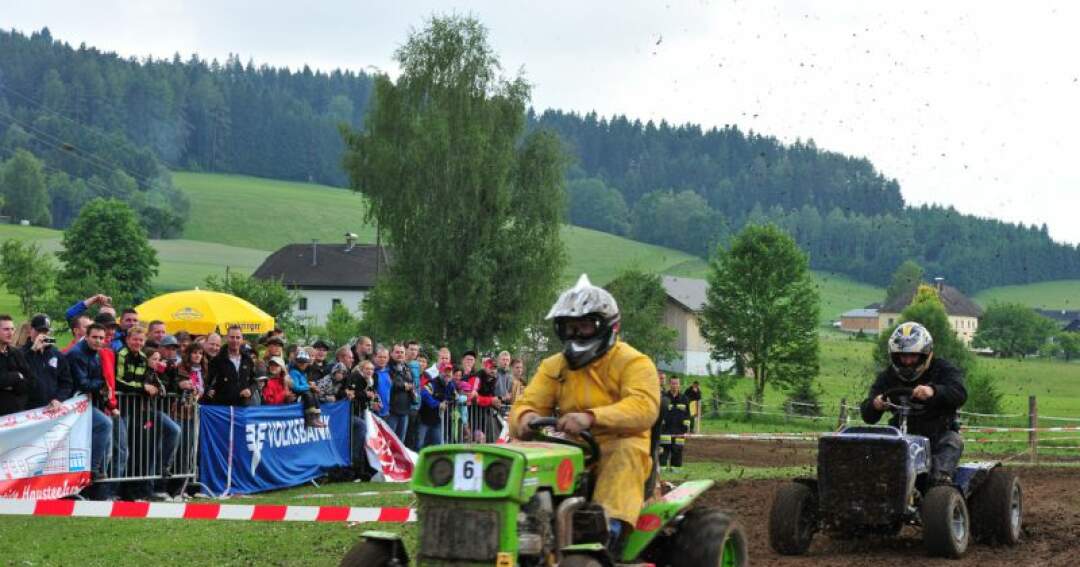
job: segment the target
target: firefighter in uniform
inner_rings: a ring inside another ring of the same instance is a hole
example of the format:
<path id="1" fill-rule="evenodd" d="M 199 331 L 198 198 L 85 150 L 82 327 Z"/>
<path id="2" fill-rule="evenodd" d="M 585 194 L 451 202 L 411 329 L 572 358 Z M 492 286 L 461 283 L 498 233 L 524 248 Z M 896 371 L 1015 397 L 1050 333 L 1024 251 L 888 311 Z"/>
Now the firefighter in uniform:
<path id="1" fill-rule="evenodd" d="M 690 429 L 691 424 L 690 401 L 685 393 L 681 392 L 679 377 L 672 375 L 668 381 L 668 390 L 663 392 L 661 403 L 661 450 L 659 459 L 661 467 L 668 467 L 670 461 L 671 470 L 682 468 L 683 448 L 685 444 L 686 436 Z"/>

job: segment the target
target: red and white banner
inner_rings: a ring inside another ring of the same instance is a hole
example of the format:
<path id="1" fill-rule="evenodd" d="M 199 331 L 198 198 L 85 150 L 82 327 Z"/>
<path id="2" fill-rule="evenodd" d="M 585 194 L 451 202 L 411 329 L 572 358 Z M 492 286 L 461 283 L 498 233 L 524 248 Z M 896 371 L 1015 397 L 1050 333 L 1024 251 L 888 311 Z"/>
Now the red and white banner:
<path id="1" fill-rule="evenodd" d="M 408 482 L 411 478 L 417 458 L 417 454 L 406 447 L 402 441 L 398 439 L 390 427 L 371 411 L 366 411 L 366 428 L 367 432 L 366 451 L 370 466 L 377 471 L 371 480 L 387 482 Z"/>
<path id="2" fill-rule="evenodd" d="M 81 395 L 68 400 L 55 410 L 45 407 L 3 416 L 0 420 L 0 499 L 58 499 L 77 493 L 90 483 L 92 409 L 87 398 Z"/>
<path id="3" fill-rule="evenodd" d="M 213 503 L 172 503 L 85 501 L 65 500 L 17 501 L 0 501 L 0 516 L 9 515 L 71 517 L 174 519 L 206 520 L 273 521 L 353 522 L 402 523 L 416 521 L 416 512 L 410 508 L 376 507 L 259 505 L 233 505 Z"/>

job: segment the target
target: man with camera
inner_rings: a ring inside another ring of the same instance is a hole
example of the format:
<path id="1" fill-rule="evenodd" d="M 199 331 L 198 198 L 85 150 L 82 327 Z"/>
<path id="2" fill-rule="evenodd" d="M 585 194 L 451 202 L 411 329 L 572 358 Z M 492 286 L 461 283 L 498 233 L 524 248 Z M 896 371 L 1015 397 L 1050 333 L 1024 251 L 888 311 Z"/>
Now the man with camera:
<path id="1" fill-rule="evenodd" d="M 73 393 L 73 382 L 66 358 L 55 346 L 55 338 L 51 336 L 51 321 L 46 314 L 40 313 L 32 316 L 29 342 L 20 346 L 34 379 L 34 387 L 30 393 L 28 408 L 35 408 L 48 405 L 53 409 L 60 407 L 61 402 L 71 397 Z"/>

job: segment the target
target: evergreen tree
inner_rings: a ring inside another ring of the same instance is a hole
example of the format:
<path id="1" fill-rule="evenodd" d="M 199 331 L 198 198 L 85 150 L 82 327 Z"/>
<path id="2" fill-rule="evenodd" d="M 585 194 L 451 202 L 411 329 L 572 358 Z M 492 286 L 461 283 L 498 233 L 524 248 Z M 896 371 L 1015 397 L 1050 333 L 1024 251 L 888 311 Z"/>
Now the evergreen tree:
<path id="1" fill-rule="evenodd" d="M 553 299 L 565 254 L 558 234 L 564 209 L 563 178 L 565 159 L 557 138 L 544 131 L 525 132 L 525 112 L 530 90 L 523 78 L 506 81 L 498 78 L 498 60 L 487 41 L 487 32 L 474 18 L 434 17 L 423 30 L 413 33 L 395 55 L 402 71 L 396 82 L 385 76 L 376 78 L 376 96 L 362 131 L 344 130 L 348 150 L 344 162 L 354 187 L 369 200 L 368 219 L 376 223 L 394 258 L 372 295 L 380 300 L 365 302 L 366 321 L 392 336 L 404 336 L 406 331 L 426 342 L 451 345 L 454 350 L 495 343 L 508 346 L 523 340 L 525 327 L 537 320 Z"/>
<path id="2" fill-rule="evenodd" d="M 819 370 L 819 347 L 817 333 L 820 300 L 809 271 L 806 255 L 799 250 L 792 238 L 773 225 L 747 226 L 735 237 L 729 250 L 719 249 L 710 263 L 707 298 L 701 317 L 701 332 L 710 345 L 712 359 L 719 361 L 734 360 L 737 366 L 750 372 L 754 380 L 754 400 L 762 404 L 766 385 L 790 390 L 802 396 L 809 390 L 803 382 L 815 380 Z"/>

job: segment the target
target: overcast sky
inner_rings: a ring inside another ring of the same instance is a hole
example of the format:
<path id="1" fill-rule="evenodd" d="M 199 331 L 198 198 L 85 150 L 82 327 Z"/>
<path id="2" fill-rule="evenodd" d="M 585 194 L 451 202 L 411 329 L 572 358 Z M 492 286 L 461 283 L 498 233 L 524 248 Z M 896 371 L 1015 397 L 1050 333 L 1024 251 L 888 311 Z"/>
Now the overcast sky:
<path id="1" fill-rule="evenodd" d="M 277 66 L 362 69 L 372 67 L 395 74 L 392 52 L 433 13 L 469 13 L 484 21 L 507 74 L 522 69 L 534 86 L 534 106 L 711 126 L 733 124 L 788 141 L 813 138 L 818 147 L 869 158 L 884 175 L 898 179 L 907 202 L 951 204 L 963 212 L 1032 224 L 1047 223 L 1054 239 L 1080 244 L 1080 173 L 1074 167 L 1080 125 L 1080 32 L 1080 3 L 795 1 L 593 2 L 434 2 L 155 0 L 48 1 L 0 0 L 0 27 L 29 32 L 48 25 L 54 38 L 129 55 L 171 56 L 175 52 L 223 59 L 229 53 Z"/>

